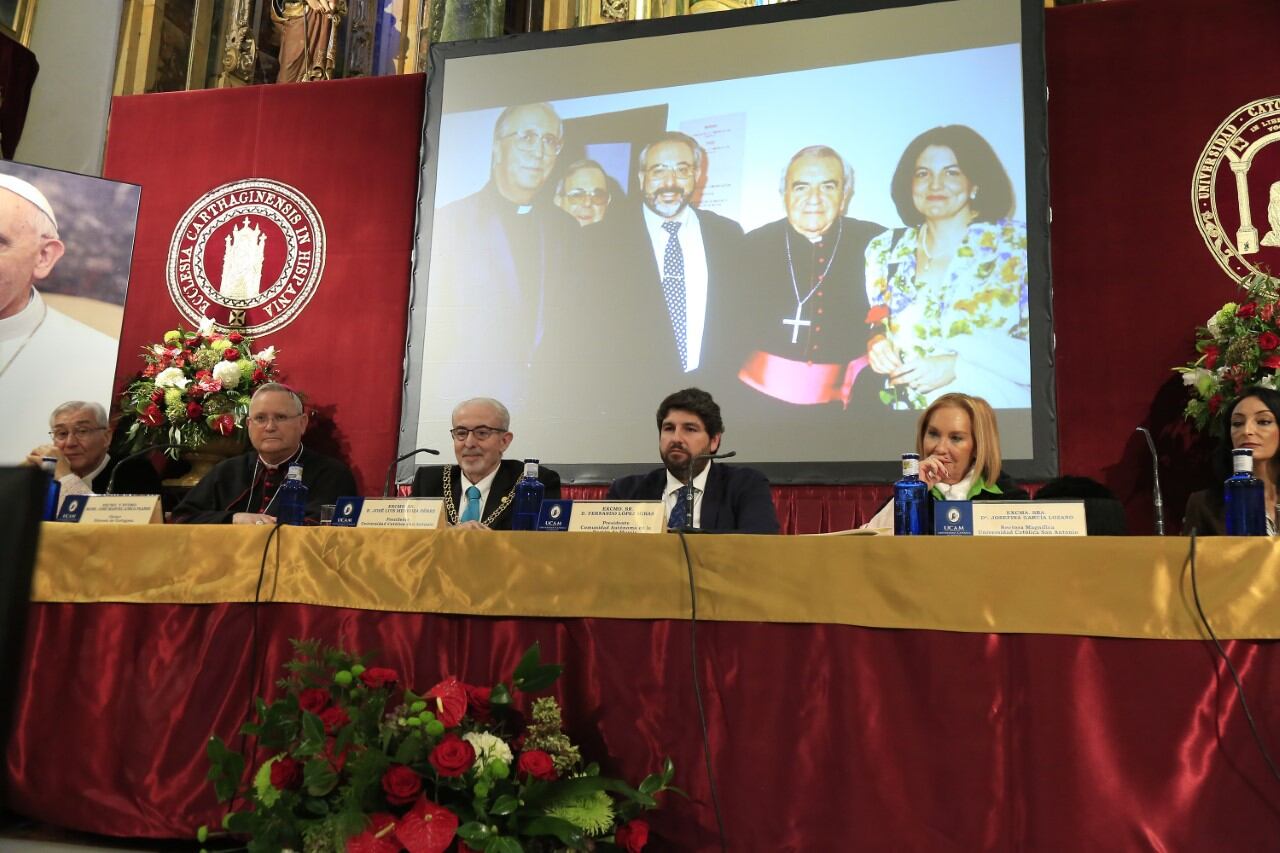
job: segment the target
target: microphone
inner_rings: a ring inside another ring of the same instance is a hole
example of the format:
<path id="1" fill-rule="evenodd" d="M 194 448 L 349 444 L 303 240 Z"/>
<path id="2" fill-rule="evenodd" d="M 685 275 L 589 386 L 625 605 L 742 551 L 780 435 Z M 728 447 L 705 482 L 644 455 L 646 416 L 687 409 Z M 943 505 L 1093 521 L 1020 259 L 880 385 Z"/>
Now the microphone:
<path id="1" fill-rule="evenodd" d="M 1153 483 L 1153 502 L 1155 518 L 1155 529 L 1156 535 L 1165 536 L 1165 527 L 1163 507 L 1163 499 L 1159 479 L 1159 466 L 1157 453 L 1152 436 L 1147 428 L 1139 426 L 1135 431 L 1141 432 L 1144 436 L 1152 459 Z"/>
<path id="2" fill-rule="evenodd" d="M 387 471 L 382 497 L 389 497 L 391 489 L 393 478 L 397 465 L 401 462 L 420 453 L 428 453 L 434 455 L 439 455 L 439 451 L 431 448 L 424 447 L 415 449 L 396 458 L 390 465 Z"/>
<path id="3" fill-rule="evenodd" d="M 116 463 L 109 478 L 105 493 L 109 495 L 114 494 L 114 487 L 116 478 L 122 467 L 133 460 L 150 454 L 155 451 L 173 449 L 183 449 L 181 445 L 165 444 L 152 445 L 124 457 Z"/>
<path id="4" fill-rule="evenodd" d="M 730 451 L 723 453 L 703 453 L 690 458 L 684 498 L 686 505 L 685 525 L 683 529 L 687 531 L 699 529 L 694 527 L 694 488 L 692 482 L 694 478 L 694 469 L 696 462 L 703 460 L 709 461 L 727 459 L 736 456 L 736 451 Z"/>

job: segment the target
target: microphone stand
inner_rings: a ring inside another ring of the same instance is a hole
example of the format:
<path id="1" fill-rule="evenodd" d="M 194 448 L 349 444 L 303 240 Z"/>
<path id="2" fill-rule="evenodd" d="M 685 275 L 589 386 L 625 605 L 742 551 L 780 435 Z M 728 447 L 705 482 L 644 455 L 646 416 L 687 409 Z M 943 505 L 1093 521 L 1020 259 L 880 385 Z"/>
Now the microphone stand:
<path id="1" fill-rule="evenodd" d="M 686 505 L 686 515 L 685 525 L 680 529 L 684 532 L 700 532 L 700 528 L 694 526 L 694 490 L 693 483 L 695 466 L 698 461 L 705 460 L 709 461 L 727 459 L 736 456 L 736 451 L 729 451 L 723 454 L 707 453 L 691 456 L 688 468 L 688 474 L 685 486 L 684 498 Z"/>
<path id="2" fill-rule="evenodd" d="M 420 453 L 426 453 L 434 455 L 439 455 L 439 451 L 431 448 L 423 447 L 415 449 L 396 458 L 390 465 L 387 471 L 382 497 L 389 497 L 392 485 L 393 478 L 396 468 L 400 462 L 410 458 Z"/>
<path id="3" fill-rule="evenodd" d="M 109 495 L 114 494 L 115 481 L 120 469 L 133 460 L 147 455 L 155 451 L 173 449 L 183 449 L 180 445 L 166 443 L 153 445 L 127 455 L 118 461 L 113 468 L 106 487 L 105 494 Z"/>
<path id="4" fill-rule="evenodd" d="M 1135 429 L 1144 435 L 1152 459 L 1153 483 L 1153 502 L 1155 518 L 1155 529 L 1156 535 L 1165 536 L 1165 524 L 1163 508 L 1163 501 L 1159 478 L 1158 456 L 1153 439 L 1148 429 L 1140 426 Z"/>

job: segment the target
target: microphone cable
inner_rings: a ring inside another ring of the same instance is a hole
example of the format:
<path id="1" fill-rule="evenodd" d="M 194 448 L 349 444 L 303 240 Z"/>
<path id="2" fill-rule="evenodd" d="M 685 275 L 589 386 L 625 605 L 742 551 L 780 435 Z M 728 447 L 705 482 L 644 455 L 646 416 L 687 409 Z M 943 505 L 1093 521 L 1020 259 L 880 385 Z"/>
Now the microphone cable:
<path id="1" fill-rule="evenodd" d="M 718 790 L 713 769 L 708 727 L 698 673 L 697 636 L 697 596 L 691 557 L 685 531 L 677 527 L 676 532 L 680 540 L 685 560 L 691 598 L 690 623 L 691 672 L 702 738 L 704 757 L 714 812 L 719 834 L 719 846 L 722 851 L 728 851 L 725 827 L 718 794 Z"/>
<path id="2" fill-rule="evenodd" d="M 1199 619 L 1209 635 L 1218 654 L 1226 665 L 1235 686 L 1240 704 L 1254 740 L 1273 777 L 1280 782 L 1280 772 L 1272 758 L 1263 739 L 1248 705 L 1244 688 L 1236 670 L 1210 623 L 1203 609 L 1198 590 L 1196 557 L 1197 531 L 1193 527 L 1190 532 L 1189 554 L 1188 558 L 1193 599 Z"/>

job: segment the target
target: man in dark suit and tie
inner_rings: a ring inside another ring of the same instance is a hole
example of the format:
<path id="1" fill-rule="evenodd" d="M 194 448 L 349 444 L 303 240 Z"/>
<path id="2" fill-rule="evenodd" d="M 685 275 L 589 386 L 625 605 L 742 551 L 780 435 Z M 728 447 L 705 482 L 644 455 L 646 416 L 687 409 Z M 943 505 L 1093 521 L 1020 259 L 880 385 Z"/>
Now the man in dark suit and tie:
<path id="1" fill-rule="evenodd" d="M 517 460 L 505 460 L 501 457 L 515 436 L 510 431 L 510 413 L 500 401 L 488 398 L 474 398 L 458 404 L 453 411 L 451 432 L 457 466 L 425 466 L 418 469 L 412 489 L 413 496 L 443 497 L 449 524 L 463 528 L 511 530 L 516 483 L 523 473 L 524 464 Z M 538 476 L 545 488 L 545 499 L 558 499 L 560 495 L 560 477 L 552 469 L 541 467 Z"/>
<path id="2" fill-rule="evenodd" d="M 658 408 L 659 450 L 664 466 L 647 474 L 624 477 L 613 482 L 606 498 L 613 500 L 662 500 L 668 528 L 692 527 L 710 531 L 754 533 L 778 533 L 779 527 L 768 481 L 762 473 L 749 467 L 728 465 L 697 457 L 718 452 L 724 430 L 720 409 L 709 393 L 696 388 L 690 388 L 668 395 Z M 692 518 L 688 512 L 688 488 L 693 488 Z"/>
<path id="3" fill-rule="evenodd" d="M 736 271 L 744 232 L 738 223 L 712 212 L 694 208 L 691 203 L 705 168 L 704 151 L 694 139 L 682 133 L 669 132 L 640 150 L 639 173 L 643 198 L 642 219 L 649 250 L 637 266 L 642 272 L 641 284 L 655 295 L 666 321 L 650 341 L 661 342 L 660 355 L 683 374 L 698 372 L 703 375 L 715 367 L 720 339 L 719 321 L 737 279 Z"/>

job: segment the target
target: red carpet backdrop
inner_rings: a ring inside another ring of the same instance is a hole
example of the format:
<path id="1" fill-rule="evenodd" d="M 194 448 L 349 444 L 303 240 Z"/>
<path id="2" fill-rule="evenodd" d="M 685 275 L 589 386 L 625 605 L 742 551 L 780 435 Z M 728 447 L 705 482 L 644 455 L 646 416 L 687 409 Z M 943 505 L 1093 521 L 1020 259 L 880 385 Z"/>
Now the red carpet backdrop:
<path id="1" fill-rule="evenodd" d="M 1215 260 L 1197 226 L 1199 205 L 1193 202 L 1198 162 L 1222 123 L 1257 100 L 1280 98 L 1280 55 L 1274 45 L 1280 29 L 1280 4 L 1270 0 L 1116 0 L 1047 11 L 1046 40 L 1049 104 L 1053 275 L 1062 471 L 1104 480 L 1128 506 L 1131 533 L 1152 531 L 1150 456 L 1134 427 L 1147 424 L 1157 436 L 1168 519 L 1179 520 L 1188 492 L 1206 485 L 1209 478 L 1203 444 L 1192 441 L 1180 414 L 1185 398 L 1179 377 L 1169 370 L 1193 356 L 1194 328 L 1238 293 L 1234 281 Z M 1280 145 L 1261 152 L 1250 176 L 1253 222 L 1265 233 L 1268 186 L 1280 178 Z M 1223 158 L 1215 182 L 1217 209 L 1233 241 L 1238 217 L 1234 177 Z M 1248 257 L 1255 263 L 1269 255 L 1271 270 L 1280 272 L 1280 249 L 1267 248 Z"/>
<path id="2" fill-rule="evenodd" d="M 104 171 L 110 178 L 143 185 L 129 295 L 121 337 L 118 384 L 142 367 L 137 350 L 180 322 L 190 329 L 206 314 L 225 324 L 235 319 L 259 337 L 259 346 L 276 346 L 286 382 L 307 393 L 316 412 L 306 443 L 349 461 L 364 491 L 375 489 L 394 450 L 399 406 L 423 102 L 423 77 L 416 75 L 315 84 L 276 86 L 117 98 L 113 104 Z"/>

